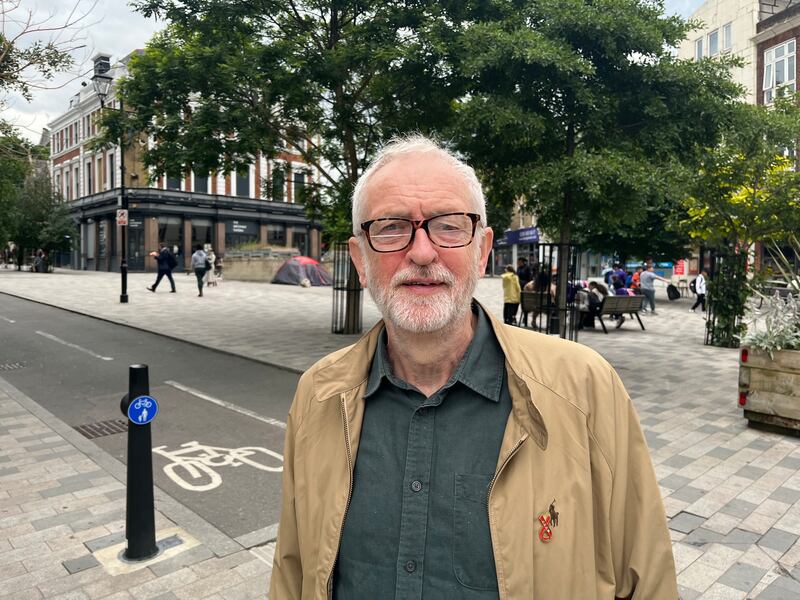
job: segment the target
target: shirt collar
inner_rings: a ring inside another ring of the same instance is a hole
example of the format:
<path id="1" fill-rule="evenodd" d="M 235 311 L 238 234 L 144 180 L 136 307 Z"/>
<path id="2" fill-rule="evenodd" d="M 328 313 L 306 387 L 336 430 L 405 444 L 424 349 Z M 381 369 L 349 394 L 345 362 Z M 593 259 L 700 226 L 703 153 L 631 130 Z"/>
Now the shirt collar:
<path id="1" fill-rule="evenodd" d="M 472 309 L 478 318 L 474 336 L 453 375 L 443 387 L 448 388 L 459 382 L 491 401 L 499 402 L 505 370 L 505 357 L 495 335 L 488 317 L 478 303 L 473 303 Z M 380 334 L 376 351 L 373 357 L 364 398 L 368 398 L 376 392 L 384 380 L 402 389 L 412 389 L 409 385 L 393 375 L 386 345 L 387 337 L 385 327 Z"/>

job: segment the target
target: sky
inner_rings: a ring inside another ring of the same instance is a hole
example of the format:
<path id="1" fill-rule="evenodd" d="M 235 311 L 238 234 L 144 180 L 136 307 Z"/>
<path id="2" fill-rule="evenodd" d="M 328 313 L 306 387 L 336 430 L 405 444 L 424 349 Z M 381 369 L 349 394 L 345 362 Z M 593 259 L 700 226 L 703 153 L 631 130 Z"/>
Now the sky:
<path id="1" fill-rule="evenodd" d="M 69 99 L 80 90 L 80 84 L 91 76 L 92 58 L 98 52 L 112 54 L 112 62 L 125 56 L 133 50 L 144 47 L 150 37 L 163 26 L 163 22 L 146 19 L 131 9 L 126 0 L 18 0 L 21 6 L 13 13 L 17 19 L 26 18 L 28 13 L 33 13 L 35 21 L 44 22 L 44 27 L 58 26 L 70 21 L 78 20 L 66 33 L 62 32 L 58 41 L 80 47 L 72 52 L 76 65 L 68 73 L 57 76 L 53 81 L 42 82 L 42 89 L 36 89 L 30 103 L 17 94 L 4 97 L 5 104 L 2 108 L 2 118 L 13 123 L 26 138 L 38 143 L 43 128 L 52 120 L 65 112 L 69 106 Z M 701 4 L 703 0 L 665 0 L 665 13 L 678 14 L 687 17 Z M 0 0 L 4 8 L 14 0 Z M 7 26 L 5 33 L 12 33 L 13 26 Z M 35 34 L 24 38 L 33 41 Z"/>

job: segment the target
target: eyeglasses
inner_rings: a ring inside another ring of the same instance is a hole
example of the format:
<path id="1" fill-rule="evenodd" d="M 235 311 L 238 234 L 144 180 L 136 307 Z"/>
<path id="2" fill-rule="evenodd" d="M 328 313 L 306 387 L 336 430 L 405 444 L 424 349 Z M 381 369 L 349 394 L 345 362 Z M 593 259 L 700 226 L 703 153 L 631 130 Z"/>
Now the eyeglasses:
<path id="1" fill-rule="evenodd" d="M 394 252 L 403 250 L 413 243 L 415 232 L 419 229 L 423 229 L 433 244 L 443 248 L 457 248 L 469 245 L 473 238 L 481 215 L 473 213 L 459 213 L 440 214 L 425 220 L 415 220 L 399 218 L 383 218 L 367 221 L 361 224 L 361 228 L 365 233 L 370 246 L 374 251 L 379 253 Z"/>

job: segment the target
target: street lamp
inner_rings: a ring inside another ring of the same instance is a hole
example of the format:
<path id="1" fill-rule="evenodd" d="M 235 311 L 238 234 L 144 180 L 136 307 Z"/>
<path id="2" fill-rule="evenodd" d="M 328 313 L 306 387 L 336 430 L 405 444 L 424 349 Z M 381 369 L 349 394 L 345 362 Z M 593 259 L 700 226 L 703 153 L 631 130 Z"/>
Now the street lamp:
<path id="1" fill-rule="evenodd" d="M 120 260 L 121 286 L 120 303 L 128 303 L 127 284 L 127 238 L 126 234 L 127 228 L 127 223 L 121 226 L 121 255 Z M 104 72 L 97 72 L 97 69 L 91 79 L 95 91 L 100 101 L 101 110 L 105 108 L 105 100 L 110 90 L 113 79 Z M 120 194 L 118 200 L 118 205 L 124 210 L 127 216 L 128 206 L 128 200 L 125 190 L 125 149 L 124 144 L 123 133 L 121 130 L 119 140 L 120 170 Z M 119 110 L 124 114 L 124 108 L 122 98 L 120 98 L 120 105 Z"/>

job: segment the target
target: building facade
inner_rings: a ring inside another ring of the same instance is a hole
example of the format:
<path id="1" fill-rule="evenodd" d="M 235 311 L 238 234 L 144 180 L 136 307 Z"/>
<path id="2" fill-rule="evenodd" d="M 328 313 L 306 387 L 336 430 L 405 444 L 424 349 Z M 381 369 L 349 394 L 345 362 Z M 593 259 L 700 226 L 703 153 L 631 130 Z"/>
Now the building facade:
<path id="1" fill-rule="evenodd" d="M 154 270 L 156 261 L 145 259 L 163 241 L 178 257 L 179 267 L 188 268 L 193 246 L 200 244 L 212 247 L 219 257 L 236 250 L 269 247 L 319 258 L 320 252 L 320 226 L 307 218 L 300 200 L 305 187 L 316 183 L 316 174 L 299 154 L 286 150 L 269 160 L 259 154 L 248 167 L 237 173 L 193 173 L 179 177 L 152 177 L 142 163 L 142 154 L 150 140 L 140 139 L 127 142 L 124 157 L 118 145 L 98 150 L 91 145 L 98 134 L 98 120 L 101 110 L 120 110 L 112 88 L 101 107 L 101 100 L 91 84 L 84 83 L 82 89 L 72 97 L 67 111 L 48 125 L 51 156 L 50 167 L 53 184 L 69 204 L 79 229 L 80 247 L 72 261 L 75 268 L 91 270 L 118 270 L 121 253 L 121 227 L 116 224 L 117 210 L 123 206 L 123 192 L 129 207 L 127 231 L 127 256 L 129 270 Z M 130 54 L 112 66 L 109 55 L 99 53 L 95 58 L 95 73 L 116 79 L 126 74 Z"/>
<path id="2" fill-rule="evenodd" d="M 750 0 L 707 0 L 691 15 L 691 19 L 702 23 L 702 27 L 690 33 L 688 38 L 678 47 L 678 57 L 684 59 L 698 59 L 728 55 L 740 57 L 744 64 L 732 70 L 733 80 L 745 88 L 745 100 L 749 103 L 756 103 L 756 78 L 757 56 L 753 40 L 759 20 L 764 16 L 780 9 L 780 5 L 787 2 Z"/>

